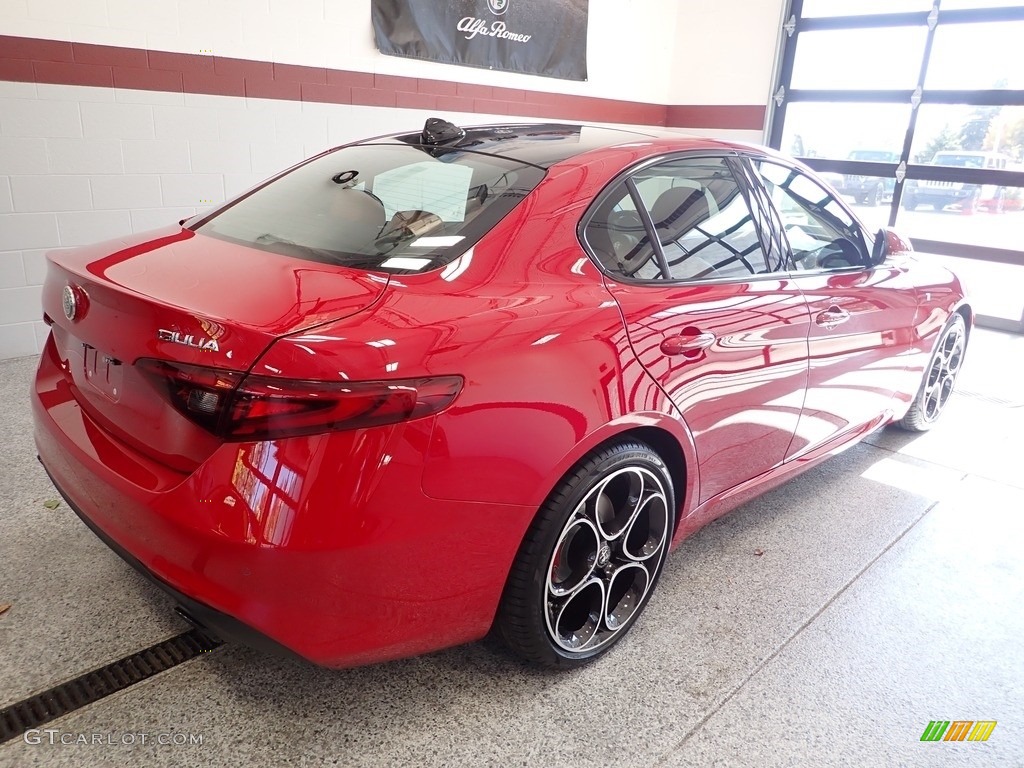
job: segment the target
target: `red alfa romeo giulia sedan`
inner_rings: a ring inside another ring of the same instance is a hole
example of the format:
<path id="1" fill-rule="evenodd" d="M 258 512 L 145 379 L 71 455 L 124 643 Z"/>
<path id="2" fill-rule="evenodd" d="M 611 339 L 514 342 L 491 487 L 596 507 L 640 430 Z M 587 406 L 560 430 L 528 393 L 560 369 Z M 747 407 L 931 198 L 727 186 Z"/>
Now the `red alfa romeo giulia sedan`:
<path id="1" fill-rule="evenodd" d="M 962 362 L 973 316 L 956 278 L 889 231 L 868 233 L 842 200 L 803 166 L 765 149 L 723 141 L 572 125 L 510 125 L 463 129 L 434 118 L 421 131 L 366 140 L 320 154 L 208 213 L 160 231 L 50 255 L 42 305 L 50 331 L 32 392 L 39 457 L 71 508 L 113 549 L 175 596 L 191 619 L 222 636 L 296 653 L 321 665 L 348 666 L 417 654 L 478 639 L 494 629 L 515 652 L 538 664 L 570 668 L 604 653 L 630 629 L 650 598 L 672 547 L 712 519 L 889 423 L 926 430 L 944 410 Z"/>

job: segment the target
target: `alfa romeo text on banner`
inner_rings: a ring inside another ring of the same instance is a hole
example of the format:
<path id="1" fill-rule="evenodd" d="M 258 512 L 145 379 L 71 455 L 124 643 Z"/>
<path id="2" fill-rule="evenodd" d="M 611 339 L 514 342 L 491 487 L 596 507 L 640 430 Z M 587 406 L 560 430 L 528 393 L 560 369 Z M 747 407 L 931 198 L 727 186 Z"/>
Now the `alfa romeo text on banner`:
<path id="1" fill-rule="evenodd" d="M 411 0 L 372 0 L 372 21 L 377 48 L 384 54 L 430 60 L 438 62 L 575 80 L 587 80 L 586 56 L 588 0 L 451 0 L 441 3 L 415 2 Z"/>

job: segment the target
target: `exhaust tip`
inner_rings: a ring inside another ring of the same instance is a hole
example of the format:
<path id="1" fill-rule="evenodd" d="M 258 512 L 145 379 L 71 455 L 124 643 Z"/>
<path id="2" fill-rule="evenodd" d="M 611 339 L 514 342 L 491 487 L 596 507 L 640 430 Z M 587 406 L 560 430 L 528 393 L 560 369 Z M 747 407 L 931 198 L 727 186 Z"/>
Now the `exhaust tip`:
<path id="1" fill-rule="evenodd" d="M 174 612 L 212 641 L 225 642 L 221 636 L 197 618 L 185 607 L 179 604 L 174 607 Z"/>

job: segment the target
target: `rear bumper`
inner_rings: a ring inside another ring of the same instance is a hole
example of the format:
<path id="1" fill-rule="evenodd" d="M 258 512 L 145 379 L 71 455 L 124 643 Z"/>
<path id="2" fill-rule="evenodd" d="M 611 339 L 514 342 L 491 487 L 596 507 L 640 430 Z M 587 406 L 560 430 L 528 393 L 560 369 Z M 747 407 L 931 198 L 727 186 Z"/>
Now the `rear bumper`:
<path id="1" fill-rule="evenodd" d="M 268 442 L 224 444 L 192 473 L 180 473 L 146 459 L 104 432 L 80 407 L 48 344 L 38 371 L 32 399 L 38 456 L 69 505 L 112 549 L 174 596 L 197 621 L 223 637 L 274 650 L 283 648 L 319 665 L 343 667 L 414 655 L 477 639 L 489 631 L 510 565 L 535 510 L 526 507 L 432 500 L 421 492 L 422 452 L 430 436 L 430 419 L 395 426 Z"/>
<path id="2" fill-rule="evenodd" d="M 154 585 L 174 599 L 187 619 L 209 633 L 221 639 L 239 643 L 276 655 L 301 658 L 291 650 L 233 617 L 204 604 L 179 591 L 153 574 L 146 566 L 116 542 L 88 517 L 50 475 L 50 479 L 71 509 L 94 534 L 116 554 Z"/>
<path id="3" fill-rule="evenodd" d="M 907 190 L 907 194 L 911 194 L 917 199 L 921 201 L 935 200 L 940 201 L 944 200 L 953 201 L 968 199 L 977 194 L 978 188 L 963 189 L 918 187 Z"/>

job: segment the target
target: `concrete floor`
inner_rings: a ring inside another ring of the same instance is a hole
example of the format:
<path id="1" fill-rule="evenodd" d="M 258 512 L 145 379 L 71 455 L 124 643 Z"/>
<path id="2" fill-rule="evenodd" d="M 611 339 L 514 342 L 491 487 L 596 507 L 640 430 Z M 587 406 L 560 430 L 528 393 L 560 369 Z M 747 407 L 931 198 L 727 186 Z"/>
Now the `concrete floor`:
<path id="1" fill-rule="evenodd" d="M 1024 478 L 1020 437 L 1024 421 L 1024 337 L 976 331 L 958 394 L 937 430 L 920 437 L 889 429 L 706 528 L 675 551 L 655 596 L 635 630 L 610 656 L 571 674 L 528 669 L 488 642 L 371 668 L 333 672 L 227 645 L 46 725 L 71 738 L 101 734 L 104 744 L 27 744 L 19 738 L 0 746 L 0 766 L 214 765 L 505 766 L 1023 766 L 1024 756 Z M 57 496 L 34 458 L 26 396 L 34 360 L 0 362 L 0 402 L 7 404 L 0 431 L 0 603 L 14 604 L 0 619 L 0 707 L 185 630 L 166 599 L 101 544 L 63 503 L 52 511 L 43 504 Z M 919 739 L 929 720 L 998 720 L 988 742 L 922 743 Z M 202 745 L 156 745 L 156 734 L 201 735 Z"/>

